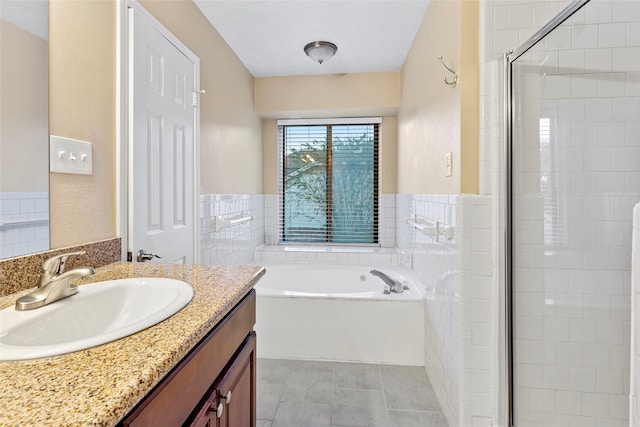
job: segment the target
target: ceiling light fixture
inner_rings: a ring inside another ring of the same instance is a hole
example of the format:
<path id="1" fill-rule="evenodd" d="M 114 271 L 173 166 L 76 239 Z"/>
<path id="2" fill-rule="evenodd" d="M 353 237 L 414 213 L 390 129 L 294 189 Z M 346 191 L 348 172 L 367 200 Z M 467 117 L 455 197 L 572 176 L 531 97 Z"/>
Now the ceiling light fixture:
<path id="1" fill-rule="evenodd" d="M 323 41 L 316 41 L 307 44 L 304 48 L 305 53 L 313 60 L 321 64 L 330 59 L 334 56 L 337 50 L 337 46 L 331 42 Z"/>

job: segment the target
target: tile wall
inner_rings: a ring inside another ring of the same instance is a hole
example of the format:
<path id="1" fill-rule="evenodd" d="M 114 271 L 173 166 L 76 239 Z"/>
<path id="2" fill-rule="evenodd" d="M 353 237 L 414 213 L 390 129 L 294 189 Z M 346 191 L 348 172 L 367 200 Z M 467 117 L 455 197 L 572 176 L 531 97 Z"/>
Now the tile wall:
<path id="1" fill-rule="evenodd" d="M 307 263 L 330 264 L 360 265 L 369 266 L 399 265 L 399 255 L 395 248 L 354 247 L 338 246 L 315 246 L 268 245 L 264 245 L 256 248 L 255 258 L 256 262 L 263 262 L 280 264 L 287 263 Z"/>
<path id="2" fill-rule="evenodd" d="M 444 413 L 451 425 L 457 425 L 459 410 L 459 340 L 460 336 L 459 321 L 460 308 L 459 289 L 460 254 L 458 246 L 459 239 L 457 235 L 450 241 L 443 237 L 438 243 L 433 237 L 425 235 L 405 221 L 412 217 L 416 222 L 433 224 L 437 221 L 455 228 L 458 233 L 458 196 L 407 194 L 399 194 L 396 201 L 397 215 L 397 247 L 401 251 L 403 264 L 409 263 L 419 283 L 423 283 L 426 296 L 425 305 L 425 367 Z"/>
<path id="3" fill-rule="evenodd" d="M 517 346 L 521 392 L 519 406 L 523 425 L 626 425 L 628 376 L 631 208 L 638 198 L 638 145 L 640 141 L 639 57 L 640 2 L 594 0 L 545 42 L 547 72 L 533 93 L 539 93 L 540 111 L 552 118 L 553 138 L 569 142 L 556 153 L 560 168 L 559 186 L 567 228 L 564 235 L 570 250 L 545 253 L 543 243 L 520 248 L 531 280 L 519 277 L 524 288 L 517 298 L 520 314 L 519 327 L 525 338 Z M 500 194 L 502 175 L 503 53 L 521 44 L 570 1 L 532 1 L 488 1 L 481 4 L 481 188 L 483 194 Z M 544 210 L 542 196 L 520 199 L 530 215 L 520 232 L 544 229 L 545 220 L 535 214 Z M 496 214 L 502 211 L 503 201 L 496 196 L 493 200 Z M 503 421 L 502 401 L 493 403 Z M 500 243 L 500 230 L 494 227 L 494 234 Z"/>
<path id="4" fill-rule="evenodd" d="M 491 226 L 488 231 L 493 237 L 493 280 L 485 289 L 477 289 L 477 294 L 480 299 L 497 304 L 488 323 L 495 337 L 500 337 L 504 326 L 504 238 L 503 234 L 504 214 L 504 193 L 503 189 L 504 173 L 504 54 L 508 51 L 517 48 L 569 4 L 571 0 L 525 0 L 517 2 L 509 0 L 485 0 L 480 3 L 480 32 L 479 36 L 480 54 L 480 194 L 490 199 Z M 504 372 L 504 341 L 496 339 L 493 356 L 487 361 L 477 361 L 476 365 L 483 374 L 475 378 L 473 390 L 482 390 L 481 378 L 500 391 L 479 400 L 485 406 L 466 404 L 471 419 L 470 426 L 506 425 L 507 392 Z M 468 306 L 464 313 L 471 312 Z"/>
<path id="5" fill-rule="evenodd" d="M 399 264 L 395 249 L 395 194 L 379 195 L 379 240 L 382 248 L 352 249 L 305 247 L 295 249 L 278 247 L 278 195 L 271 194 L 259 195 L 230 195 L 208 194 L 200 196 L 199 206 L 200 234 L 200 262 L 210 264 L 247 264 L 254 261 L 254 250 L 266 242 L 267 246 L 257 252 L 259 261 L 282 262 L 326 262 L 368 264 Z M 221 218 L 231 220 L 250 215 L 255 218 L 251 221 L 230 227 L 218 232 L 214 230 L 215 218 L 218 214 Z M 337 257 L 340 252 L 348 253 L 346 257 Z"/>
<path id="6" fill-rule="evenodd" d="M 522 44 L 571 2 L 570 0 L 485 0 L 480 3 L 480 108 L 480 194 L 488 194 L 499 195 L 502 183 L 503 142 L 504 90 L 504 54 Z"/>
<path id="7" fill-rule="evenodd" d="M 516 390 L 517 418 L 523 426 L 535 426 L 541 423 L 570 423 L 621 426 L 628 424 L 630 316 L 630 277 L 632 208 L 640 199 L 640 39 L 633 35 L 640 27 L 640 2 L 593 0 L 545 39 L 543 45 L 522 57 L 524 100 L 518 145 L 524 159 L 515 158 L 515 205 L 521 212 L 515 225 L 516 241 Z M 545 69 L 535 70 L 542 61 Z"/>
<path id="8" fill-rule="evenodd" d="M 640 218 L 640 203 L 634 207 L 633 245 L 632 268 L 632 331 L 631 340 L 632 344 L 631 349 L 631 376 L 630 397 L 629 401 L 630 407 L 630 425 L 636 426 L 640 425 L 640 319 Z"/>
<path id="9" fill-rule="evenodd" d="M 412 268 L 417 279 L 424 284 L 426 296 L 425 323 L 425 367 L 450 425 L 455 426 L 491 425 L 493 413 L 493 397 L 497 390 L 495 375 L 497 368 L 497 330 L 494 326 L 497 304 L 494 288 L 494 241 L 492 233 L 492 198 L 485 196 L 460 196 L 399 194 L 397 198 L 397 243 L 402 263 Z M 451 241 L 442 236 L 438 242 L 406 223 L 406 218 L 414 218 L 421 223 L 432 223 L 436 221 L 454 228 L 455 234 Z"/>
<path id="10" fill-rule="evenodd" d="M 462 195 L 458 202 L 458 216 L 460 263 L 459 287 L 460 291 L 460 359 L 459 372 L 461 377 L 460 384 L 460 399 L 459 426 L 477 426 L 481 427 L 494 425 L 497 414 L 496 402 L 499 392 L 498 382 L 499 362 L 499 333 L 498 324 L 499 302 L 496 284 L 498 275 L 496 271 L 497 265 L 496 248 L 497 240 L 495 235 L 496 215 L 492 199 L 488 196 L 478 195 Z"/>
<path id="11" fill-rule="evenodd" d="M 50 245 L 49 240 L 49 197 L 48 192 L 2 192 L 0 196 L 0 258 L 6 258 L 48 250 Z"/>
<path id="12" fill-rule="evenodd" d="M 265 229 L 264 215 L 265 209 L 264 196 L 260 194 L 225 195 L 215 194 L 200 195 L 199 208 L 200 234 L 200 263 L 207 264 L 230 265 L 238 265 L 249 264 L 253 262 L 255 248 L 264 243 Z M 225 228 L 219 231 L 215 232 L 215 219 L 216 215 L 226 220 L 232 220 L 252 216 L 252 220 Z"/>

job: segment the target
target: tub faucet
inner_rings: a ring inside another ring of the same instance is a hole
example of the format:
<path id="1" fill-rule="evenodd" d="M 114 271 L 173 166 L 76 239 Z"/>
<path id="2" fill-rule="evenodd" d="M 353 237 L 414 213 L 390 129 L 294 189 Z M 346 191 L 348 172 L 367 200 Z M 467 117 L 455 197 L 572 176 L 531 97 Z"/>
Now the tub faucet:
<path id="1" fill-rule="evenodd" d="M 15 309 L 18 311 L 25 311 L 41 307 L 70 296 L 75 295 L 78 291 L 77 286 L 69 284 L 73 279 L 90 276 L 96 273 L 94 269 L 89 267 L 77 268 L 64 272 L 66 261 L 69 256 L 86 254 L 85 251 L 57 255 L 48 259 L 42 264 L 43 270 L 40 277 L 39 287 L 32 292 L 16 300 Z"/>
<path id="2" fill-rule="evenodd" d="M 392 278 L 386 274 L 376 269 L 374 269 L 369 272 L 373 275 L 378 277 L 384 281 L 385 285 L 384 294 L 397 293 L 401 293 L 404 291 L 404 287 L 402 283 Z"/>

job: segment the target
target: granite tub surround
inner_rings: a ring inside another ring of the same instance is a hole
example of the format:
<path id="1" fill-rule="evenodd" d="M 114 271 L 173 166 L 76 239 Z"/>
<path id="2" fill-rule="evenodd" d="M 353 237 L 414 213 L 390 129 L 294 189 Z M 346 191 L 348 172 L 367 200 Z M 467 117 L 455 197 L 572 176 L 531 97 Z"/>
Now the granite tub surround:
<path id="1" fill-rule="evenodd" d="M 45 251 L 28 255 L 0 260 L 0 297 L 8 295 L 37 286 L 42 269 L 42 264 L 46 259 L 59 254 L 82 251 L 86 251 L 84 255 L 69 257 L 66 268 L 68 270 L 78 267 L 88 266 L 96 268 L 122 260 L 121 255 L 121 238 L 113 238 L 105 240 L 87 243 L 81 245 Z"/>
<path id="2" fill-rule="evenodd" d="M 214 327 L 253 287 L 265 272 L 264 268 L 255 266 L 242 267 L 236 266 L 176 265 L 121 262 L 98 268 L 96 276 L 76 282 L 80 285 L 93 282 L 132 277 L 166 277 L 185 281 L 193 285 L 195 293 L 192 302 L 173 316 L 154 326 L 131 336 L 97 347 L 56 357 L 14 362 L 0 362 L 0 425 L 34 425 L 45 426 L 78 425 L 114 426 Z M 23 291 L 0 298 L 0 308 L 11 306 L 17 297 L 29 291 Z"/>

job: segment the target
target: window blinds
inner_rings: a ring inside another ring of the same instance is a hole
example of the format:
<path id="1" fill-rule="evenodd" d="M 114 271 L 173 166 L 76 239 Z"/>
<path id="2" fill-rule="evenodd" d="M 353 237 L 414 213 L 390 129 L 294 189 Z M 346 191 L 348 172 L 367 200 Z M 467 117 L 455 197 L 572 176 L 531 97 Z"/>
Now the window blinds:
<path id="1" fill-rule="evenodd" d="M 298 124 L 291 121 L 279 125 L 280 177 L 279 182 L 279 222 L 280 242 L 378 243 L 378 174 L 379 119 L 373 119 L 367 122 L 360 120 L 346 122 L 342 119 L 323 123 L 315 121 Z"/>

